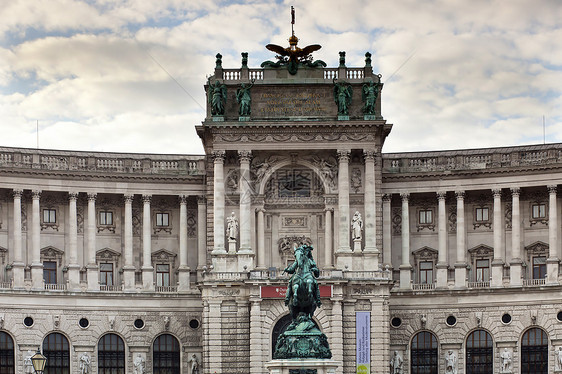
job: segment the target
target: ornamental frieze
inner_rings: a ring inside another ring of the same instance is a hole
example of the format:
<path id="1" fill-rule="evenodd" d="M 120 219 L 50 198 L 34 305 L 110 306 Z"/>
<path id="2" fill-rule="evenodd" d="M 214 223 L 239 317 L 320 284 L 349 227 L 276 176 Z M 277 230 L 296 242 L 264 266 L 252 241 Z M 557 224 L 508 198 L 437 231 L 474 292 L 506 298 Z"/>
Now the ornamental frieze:
<path id="1" fill-rule="evenodd" d="M 325 141 L 329 142 L 342 141 L 365 141 L 370 142 L 375 141 L 375 136 L 371 134 L 323 134 L 313 135 L 309 133 L 295 134 L 277 134 L 273 135 L 259 134 L 214 134 L 213 139 L 214 143 L 253 142 L 257 143 L 268 142 L 298 142 Z"/>

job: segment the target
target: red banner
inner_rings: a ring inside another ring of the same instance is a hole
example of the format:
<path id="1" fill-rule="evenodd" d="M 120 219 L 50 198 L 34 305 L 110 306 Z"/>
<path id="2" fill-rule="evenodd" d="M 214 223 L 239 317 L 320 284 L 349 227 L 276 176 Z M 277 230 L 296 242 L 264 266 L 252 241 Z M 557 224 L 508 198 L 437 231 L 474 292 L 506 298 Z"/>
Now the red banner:
<path id="1" fill-rule="evenodd" d="M 261 298 L 283 298 L 286 296 L 287 286 L 260 286 L 260 294 Z M 320 292 L 320 296 L 327 298 L 332 297 L 332 285 L 319 285 Z"/>

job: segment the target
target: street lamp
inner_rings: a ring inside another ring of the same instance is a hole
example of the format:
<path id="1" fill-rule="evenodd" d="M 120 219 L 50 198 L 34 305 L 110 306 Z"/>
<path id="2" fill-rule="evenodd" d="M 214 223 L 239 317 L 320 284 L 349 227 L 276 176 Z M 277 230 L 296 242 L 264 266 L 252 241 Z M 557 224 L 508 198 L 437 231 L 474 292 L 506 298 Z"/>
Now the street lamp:
<path id="1" fill-rule="evenodd" d="M 32 363 L 34 370 L 36 374 L 43 374 L 44 372 L 45 367 L 47 359 L 44 355 L 42 355 L 38 347 L 37 351 L 31 358 Z"/>

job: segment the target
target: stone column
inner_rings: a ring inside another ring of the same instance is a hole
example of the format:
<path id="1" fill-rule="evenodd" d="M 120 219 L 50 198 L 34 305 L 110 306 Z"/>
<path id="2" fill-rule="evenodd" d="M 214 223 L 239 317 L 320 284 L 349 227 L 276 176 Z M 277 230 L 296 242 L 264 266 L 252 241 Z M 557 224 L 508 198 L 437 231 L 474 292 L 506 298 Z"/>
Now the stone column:
<path id="1" fill-rule="evenodd" d="M 338 150 L 337 153 L 339 162 L 338 185 L 338 195 L 339 225 L 338 229 L 339 231 L 339 245 L 338 252 L 351 252 L 350 241 L 350 228 L 349 205 L 349 166 L 350 150 Z"/>
<path id="2" fill-rule="evenodd" d="M 333 231 L 332 220 L 333 208 L 325 208 L 325 234 L 324 251 L 325 249 L 324 255 L 325 259 L 324 266 L 327 269 L 333 267 Z"/>
<path id="3" fill-rule="evenodd" d="M 253 298 L 249 300 L 251 304 L 250 309 L 250 347 L 261 347 L 265 346 L 263 340 L 263 333 L 262 329 L 263 323 L 263 318 L 260 306 L 260 299 L 255 299 Z M 250 373 L 262 374 L 264 369 L 264 355 L 259 353 L 261 349 L 257 349 L 250 354 Z"/>
<path id="4" fill-rule="evenodd" d="M 180 219 L 179 240 L 180 264 L 178 270 L 178 291 L 185 291 L 190 289 L 190 269 L 188 265 L 187 224 L 187 195 L 179 195 L 180 211 Z"/>
<path id="5" fill-rule="evenodd" d="M 31 228 L 32 234 L 32 262 L 31 266 L 32 286 L 33 290 L 40 290 L 44 289 L 43 272 L 43 265 L 41 261 L 40 249 L 40 235 L 41 229 L 40 206 L 40 199 L 41 191 L 35 189 L 32 193 L 32 218 L 31 222 L 32 226 Z"/>
<path id="6" fill-rule="evenodd" d="M 154 269 L 151 262 L 151 233 L 152 229 L 151 222 L 151 195 L 142 195 L 143 207 L 142 237 L 143 241 L 143 258 L 142 271 L 143 289 L 146 291 L 154 291 Z"/>
<path id="7" fill-rule="evenodd" d="M 123 269 L 124 283 L 124 291 L 136 291 L 135 272 L 136 269 L 133 263 L 134 258 L 133 251 L 133 237 L 132 204 L 134 195 L 130 194 L 125 194 L 124 197 L 124 265 Z"/>
<path id="8" fill-rule="evenodd" d="M 21 203 L 21 201 L 23 190 L 19 189 L 13 189 L 13 230 L 12 234 L 13 238 L 13 261 L 12 265 L 13 283 L 13 288 L 24 288 L 24 271 L 25 265 L 23 261 L 22 242 Z"/>
<path id="9" fill-rule="evenodd" d="M 393 267 L 392 262 L 392 223 L 391 202 L 392 194 L 384 194 L 382 198 L 383 208 L 383 263 L 385 267 L 388 265 L 391 271 Z"/>
<path id="10" fill-rule="evenodd" d="M 242 150 L 244 151 L 238 151 L 240 163 L 240 169 L 239 190 L 240 200 L 239 204 L 240 214 L 239 226 L 240 230 L 240 240 L 239 253 L 253 253 L 251 246 L 251 235 L 252 229 L 251 214 L 251 198 L 250 175 L 250 171 L 251 151 Z"/>
<path id="11" fill-rule="evenodd" d="M 503 271 L 504 261 L 502 253 L 502 233 L 503 223 L 501 211 L 501 189 L 493 189 L 492 191 L 494 200 L 493 207 L 493 234 L 494 256 L 492 263 L 492 274 L 491 287 L 502 287 L 503 281 Z"/>
<path id="12" fill-rule="evenodd" d="M 335 291 L 332 300 L 332 305 L 330 319 L 330 334 L 328 338 L 329 343 L 332 354 L 332 359 L 336 361 L 343 362 L 344 331 L 343 326 L 343 309 L 342 305 L 343 301 L 343 296 L 341 295 L 341 286 L 334 286 L 334 291 L 339 289 L 340 291 L 337 295 Z M 338 373 L 342 373 L 344 368 L 339 368 Z"/>
<path id="13" fill-rule="evenodd" d="M 448 284 L 448 260 L 447 256 L 448 252 L 447 239 L 447 228 L 446 205 L 446 191 L 437 192 L 438 204 L 438 262 L 436 266 L 437 270 L 436 285 L 437 288 L 447 288 Z"/>
<path id="14" fill-rule="evenodd" d="M 214 161 L 214 201 L 213 205 L 214 223 L 214 248 L 211 254 L 226 254 L 225 243 L 225 195 L 224 172 L 224 167 L 225 151 L 213 151 Z"/>
<path id="15" fill-rule="evenodd" d="M 510 285 L 513 286 L 518 287 L 522 285 L 522 269 L 521 248 L 521 230 L 520 207 L 520 188 L 516 187 L 511 189 L 512 197 L 512 232 L 511 241 L 512 249 L 510 267 Z"/>
<path id="16" fill-rule="evenodd" d="M 70 290 L 80 290 L 80 266 L 78 263 L 77 234 L 77 204 L 78 192 L 69 192 L 69 214 L 68 218 L 69 222 L 69 231 L 68 235 L 69 245 L 69 253 L 68 276 L 68 286 Z"/>
<path id="17" fill-rule="evenodd" d="M 87 276 L 88 290 L 100 290 L 99 279 L 99 270 L 98 265 L 96 262 L 96 209 L 95 202 L 98 195 L 94 193 L 88 193 L 87 196 L 88 200 L 87 219 L 87 270 Z"/>
<path id="18" fill-rule="evenodd" d="M 198 270 L 201 270 L 204 265 L 205 267 L 207 260 L 207 209 L 206 200 L 205 196 L 197 196 L 197 204 L 198 208 L 197 213 L 197 233 L 198 255 Z"/>
<path id="19" fill-rule="evenodd" d="M 222 330 L 223 322 L 221 316 L 221 305 L 222 301 L 218 299 L 208 301 L 208 316 L 206 324 L 207 329 L 205 329 L 208 343 L 207 347 L 206 347 L 209 354 L 209 359 L 207 368 L 212 368 L 212 370 L 208 370 L 206 373 L 228 374 L 228 371 L 223 371 L 222 364 L 222 347 L 223 343 L 222 334 Z"/>
<path id="20" fill-rule="evenodd" d="M 256 209 L 257 213 L 257 269 L 266 269 L 265 258 L 265 220 L 264 213 L 265 215 L 265 210 L 263 206 Z"/>
<path id="21" fill-rule="evenodd" d="M 558 240 L 557 235 L 558 229 L 557 216 L 558 218 L 557 197 L 557 186 L 555 185 L 548 186 L 549 196 L 549 220 L 548 224 L 549 230 L 549 257 L 547 260 L 547 284 L 558 284 L 559 261 L 558 254 Z"/>
<path id="22" fill-rule="evenodd" d="M 456 230 L 457 234 L 456 247 L 456 253 L 455 274 L 455 288 L 466 288 L 467 267 L 466 258 L 466 235 L 465 218 L 464 203 L 465 191 L 456 191 L 457 205 L 457 223 Z"/>
<path id="23" fill-rule="evenodd" d="M 402 203 L 402 238 L 401 264 L 399 268 L 400 270 L 400 289 L 411 289 L 411 275 L 412 267 L 410 263 L 410 238 L 409 207 L 409 193 L 401 193 Z"/>
<path id="24" fill-rule="evenodd" d="M 376 247 L 376 200 L 375 177 L 375 159 L 376 151 L 372 150 L 364 150 L 365 170 L 364 197 L 364 204 L 365 220 L 364 224 L 365 246 L 365 252 L 372 252 L 377 253 L 377 258 L 379 251 Z M 378 267 L 373 270 L 378 270 Z"/>

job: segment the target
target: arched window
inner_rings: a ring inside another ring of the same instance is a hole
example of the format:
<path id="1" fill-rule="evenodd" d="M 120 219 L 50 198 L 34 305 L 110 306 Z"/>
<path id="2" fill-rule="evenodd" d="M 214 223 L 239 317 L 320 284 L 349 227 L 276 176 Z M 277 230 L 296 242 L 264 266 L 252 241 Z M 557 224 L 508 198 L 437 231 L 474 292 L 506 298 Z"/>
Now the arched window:
<path id="1" fill-rule="evenodd" d="M 153 374 L 180 374 L 180 348 L 178 340 L 174 336 L 167 334 L 163 334 L 156 338 L 153 345 Z"/>
<path id="2" fill-rule="evenodd" d="M 0 332 L 0 374 L 15 374 L 14 355 L 14 345 L 13 340 L 10 335 L 4 332 Z"/>
<path id="3" fill-rule="evenodd" d="M 66 337 L 59 333 L 52 333 L 47 335 L 43 341 L 43 354 L 47 359 L 44 374 L 70 374 L 70 354 L 69 343 Z"/>
<path id="4" fill-rule="evenodd" d="M 436 337 L 432 333 L 424 331 L 416 334 L 412 340 L 411 347 L 411 374 L 438 374 L 438 345 Z"/>
<path id="5" fill-rule="evenodd" d="M 493 372 L 493 344 L 491 335 L 487 332 L 483 330 L 475 330 L 468 336 L 466 344 L 466 374 L 485 374 Z"/>
<path id="6" fill-rule="evenodd" d="M 532 328 L 525 332 L 522 337 L 521 346 L 521 374 L 544 374 L 548 373 L 548 336 L 541 328 Z"/>
<path id="7" fill-rule="evenodd" d="M 125 374 L 125 348 L 123 340 L 118 335 L 109 333 L 103 336 L 98 343 L 98 374 Z"/>
<path id="8" fill-rule="evenodd" d="M 291 315 L 287 314 L 288 315 L 283 316 L 275 325 L 273 329 L 272 336 L 272 358 L 277 343 L 278 337 L 285 331 L 292 321 L 292 319 Z"/>

